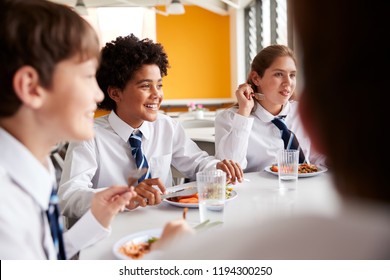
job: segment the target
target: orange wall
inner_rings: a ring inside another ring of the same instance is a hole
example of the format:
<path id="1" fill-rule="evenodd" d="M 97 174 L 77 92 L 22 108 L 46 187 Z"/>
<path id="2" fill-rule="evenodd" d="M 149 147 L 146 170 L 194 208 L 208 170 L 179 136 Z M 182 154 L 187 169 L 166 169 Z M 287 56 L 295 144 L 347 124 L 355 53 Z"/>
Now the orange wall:
<path id="1" fill-rule="evenodd" d="M 163 45 L 168 55 L 169 62 L 171 67 L 168 70 L 168 75 L 163 79 L 164 99 L 218 98 L 231 98 L 230 58 L 229 23 L 229 16 L 222 16 L 208 11 L 196 6 L 185 6 L 186 11 L 184 15 L 173 15 L 165 16 L 157 14 L 156 23 L 156 27 L 157 41 Z"/>

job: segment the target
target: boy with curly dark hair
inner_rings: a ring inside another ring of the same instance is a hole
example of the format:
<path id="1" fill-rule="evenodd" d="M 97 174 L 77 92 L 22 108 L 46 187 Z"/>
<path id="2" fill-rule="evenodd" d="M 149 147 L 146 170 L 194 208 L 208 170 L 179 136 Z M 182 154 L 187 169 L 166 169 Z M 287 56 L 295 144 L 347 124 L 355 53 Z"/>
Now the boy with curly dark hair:
<path id="1" fill-rule="evenodd" d="M 106 98 L 99 104 L 100 108 L 111 110 L 110 114 L 96 119 L 95 123 L 96 137 L 90 141 L 71 143 L 67 153 L 59 191 L 65 215 L 72 218 L 78 218 L 89 208 L 89 194 L 109 184 L 125 184 L 130 170 L 139 168 L 136 158 L 133 158 L 131 145 L 132 135 L 136 135 L 141 144 L 143 163 L 147 162 L 148 170 L 144 180 L 135 188 L 138 196 L 132 200 L 128 208 L 133 209 L 139 206 L 155 205 L 161 203 L 161 192 L 172 185 L 171 164 L 188 177 L 194 179 L 198 171 L 215 168 L 225 170 L 229 182 L 241 181 L 242 176 L 242 169 L 235 162 L 228 160 L 220 161 L 200 149 L 186 134 L 180 123 L 166 115 L 158 113 L 163 97 L 163 83 L 162 78 L 166 75 L 169 65 L 167 55 L 162 45 L 147 39 L 140 40 L 134 35 L 119 37 L 115 40 L 106 44 L 102 51 L 101 64 L 96 74 L 99 85 Z"/>

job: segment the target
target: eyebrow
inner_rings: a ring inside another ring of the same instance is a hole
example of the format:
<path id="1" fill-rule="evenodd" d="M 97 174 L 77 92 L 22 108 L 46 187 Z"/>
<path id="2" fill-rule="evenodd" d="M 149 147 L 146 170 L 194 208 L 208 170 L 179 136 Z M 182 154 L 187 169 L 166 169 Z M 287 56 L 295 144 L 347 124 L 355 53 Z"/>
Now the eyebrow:
<path id="1" fill-rule="evenodd" d="M 297 71 L 298 70 L 287 71 L 289 70 L 277 69 L 279 68 L 271 70 L 274 72 L 291 72 L 296 73 Z"/>
<path id="2" fill-rule="evenodd" d="M 141 81 L 136 82 L 137 85 L 145 82 L 153 83 L 153 80 L 149 79 L 142 79 L 144 80 L 139 80 Z M 163 80 L 161 79 L 160 79 L 156 82 L 160 82 Z"/>

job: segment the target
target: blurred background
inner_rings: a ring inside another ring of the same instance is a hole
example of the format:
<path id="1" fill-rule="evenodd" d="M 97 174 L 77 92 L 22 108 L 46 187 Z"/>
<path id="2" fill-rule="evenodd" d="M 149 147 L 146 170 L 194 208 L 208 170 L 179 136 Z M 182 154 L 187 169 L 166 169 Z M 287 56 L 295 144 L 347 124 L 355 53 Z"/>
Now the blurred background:
<path id="1" fill-rule="evenodd" d="M 100 37 L 102 45 L 114 39 L 118 36 L 123 36 L 133 33 L 140 38 L 149 38 L 162 44 L 167 52 L 171 67 L 168 71 L 168 75 L 164 79 L 164 99 L 161 110 L 169 111 L 177 111 L 186 110 L 189 102 L 203 105 L 208 109 L 213 110 L 229 106 L 235 102 L 234 92 L 237 86 L 245 81 L 253 57 L 265 46 L 276 43 L 285 44 L 294 49 L 293 27 L 291 21 L 292 0 L 158 0 L 52 0 L 72 7 L 95 27 Z"/>

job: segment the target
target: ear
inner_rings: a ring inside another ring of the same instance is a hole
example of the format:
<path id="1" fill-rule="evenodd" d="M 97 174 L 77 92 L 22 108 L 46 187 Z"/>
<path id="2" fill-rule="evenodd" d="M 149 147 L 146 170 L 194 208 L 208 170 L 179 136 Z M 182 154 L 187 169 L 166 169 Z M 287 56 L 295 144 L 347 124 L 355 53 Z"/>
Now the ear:
<path id="1" fill-rule="evenodd" d="M 301 96 L 299 103 L 299 112 L 301 120 L 305 130 L 310 138 L 311 144 L 313 147 L 313 149 L 322 154 L 326 154 L 325 152 L 324 146 L 321 140 L 321 136 L 319 133 L 319 128 L 315 123 L 314 115 L 312 108 L 309 103 L 306 99 L 306 93 L 302 93 Z"/>
<path id="2" fill-rule="evenodd" d="M 115 87 L 113 87 L 109 86 L 107 90 L 108 94 L 112 100 L 113 99 L 116 102 L 120 102 L 121 98 L 121 90 L 119 88 Z"/>
<path id="3" fill-rule="evenodd" d="M 40 86 L 39 81 L 39 76 L 37 72 L 33 67 L 29 66 L 24 66 L 17 70 L 14 76 L 13 80 L 13 84 L 14 90 L 16 94 L 25 106 L 36 109 L 41 107 L 44 101 L 45 94 L 45 90 Z"/>
<path id="4" fill-rule="evenodd" d="M 259 87 L 260 85 L 261 78 L 256 71 L 251 71 L 249 75 L 250 78 L 252 82 L 255 86 Z"/>

